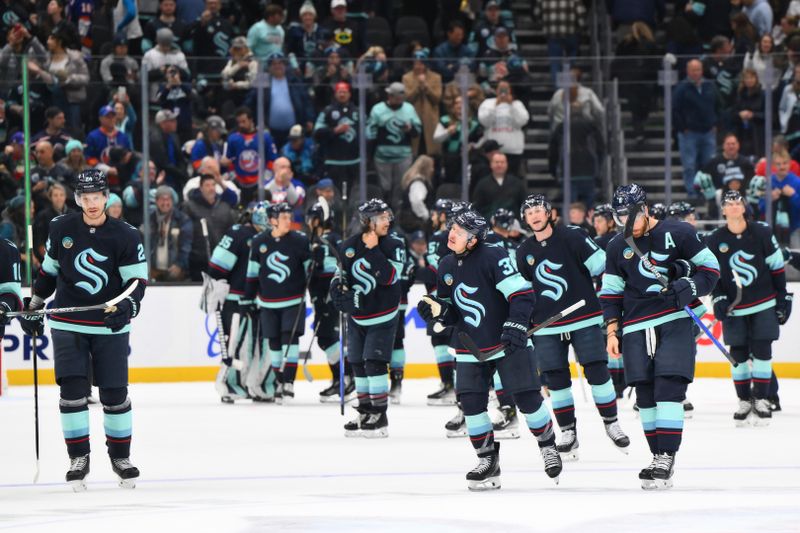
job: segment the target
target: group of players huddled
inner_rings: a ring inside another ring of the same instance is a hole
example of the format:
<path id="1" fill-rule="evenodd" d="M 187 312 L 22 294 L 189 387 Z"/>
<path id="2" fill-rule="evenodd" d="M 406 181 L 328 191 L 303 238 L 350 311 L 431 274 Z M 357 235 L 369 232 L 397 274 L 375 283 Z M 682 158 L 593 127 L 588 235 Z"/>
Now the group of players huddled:
<path id="1" fill-rule="evenodd" d="M 687 412 L 686 390 L 694 378 L 697 326 L 690 312 L 704 316 L 703 297 L 708 295 L 733 361 L 732 374 L 739 403 L 734 416 L 737 425 L 766 425 L 780 407 L 770 348 L 791 313 L 792 294 L 787 292 L 784 263 L 800 266 L 800 257 L 782 252 L 767 223 L 750 220 L 747 202 L 739 191 L 726 191 L 721 203 L 726 224 L 701 237 L 695 229 L 692 208 L 679 202 L 668 209 L 648 206 L 644 190 L 635 184 L 618 187 L 611 203 L 594 208 L 595 239 L 580 227 L 562 224 L 545 195 L 530 195 L 520 208 L 520 218 L 532 236 L 514 241 L 515 214 L 501 209 L 488 221 L 467 203 L 439 199 L 431 211 L 434 231 L 425 250 L 408 246 L 405 236 L 393 227 L 393 212 L 383 200 L 371 199 L 358 207 L 358 225 L 348 238 L 334 232 L 334 214 L 323 199 L 308 210 L 307 233 L 292 230 L 292 209 L 286 204 L 258 203 L 222 237 L 212 253 L 203 293 L 203 310 L 220 313 L 224 362 L 216 382 L 223 401 L 291 402 L 300 357 L 299 340 L 306 324 L 305 292 L 309 292 L 314 310 L 314 338 L 327 357 L 334 380 L 320 394 L 320 401 L 354 401 L 358 415 L 344 426 L 346 437 L 388 437 L 387 404 L 400 402 L 405 354 L 403 349 L 406 297 L 415 279 L 425 284 L 428 293 L 416 307 L 430 334 L 442 386 L 427 397 L 430 405 L 458 405 L 458 414 L 445 425 L 447 437 L 468 436 L 480 462 L 466 475 L 470 490 L 500 489 L 499 438 L 518 438 L 518 411 L 538 443 L 547 476 L 558 482 L 563 459 L 577 459 L 579 445 L 568 354 L 570 346 L 588 383 L 606 433 L 614 447 L 626 454 L 630 444 L 617 419 L 617 401 L 630 386 L 653 461 L 638 474 L 643 489 L 669 489 Z M 81 491 L 89 470 L 89 381 L 98 386 L 110 463 L 123 487 L 133 487 L 140 471 L 130 462 L 132 407 L 127 391 L 128 322 L 139 314 L 147 277 L 144 250 L 137 230 L 104 214 L 109 187 L 103 173 L 88 169 L 77 178 L 76 199 L 83 212 L 60 216 L 51 221 L 45 257 L 28 298 L 21 300 L 20 252 L 7 240 L 0 249 L 0 328 L 8 324 L 10 311 L 31 311 L 19 318 L 26 334 L 43 335 L 42 307 L 54 292 L 56 311 L 50 319 L 62 428 L 71 464 L 66 479 Z M 490 394 L 496 398 L 499 416 L 489 417 Z M 557 444 L 550 410 L 562 433 Z M 114 306 L 102 305 L 119 295 Z"/>
<path id="2" fill-rule="evenodd" d="M 707 295 L 736 365 L 732 370 L 739 405 L 733 417 L 738 425 L 766 425 L 779 404 L 770 348 L 791 311 L 791 294 L 787 292 L 784 264 L 787 260 L 767 224 L 750 220 L 746 199 L 737 191 L 727 191 L 721 205 L 726 224 L 705 235 L 697 234 L 693 208 L 684 202 L 648 206 L 644 190 L 636 184 L 618 187 L 611 203 L 595 207 L 592 220 L 596 238 L 580 227 L 563 224 L 545 195 L 530 195 L 520 208 L 519 218 L 531 236 L 519 236 L 515 213 L 500 208 L 488 222 L 466 202 L 439 199 L 430 211 L 433 230 L 425 251 L 410 249 L 406 237 L 393 226 L 394 215 L 387 203 L 374 198 L 358 207 L 358 226 L 347 239 L 334 232 L 334 215 L 326 205 L 315 204 L 307 213 L 307 234 L 291 230 L 291 210 L 286 204 L 257 204 L 246 223 L 232 227 L 212 253 L 208 294 L 218 294 L 231 353 L 243 365 L 222 367 L 217 385 L 224 402 L 247 398 L 257 401 L 286 403 L 294 397 L 294 382 L 300 357 L 298 341 L 305 328 L 305 288 L 314 307 L 314 339 L 326 355 L 334 379 L 320 394 L 321 402 L 354 401 L 358 416 L 344 425 L 346 437 L 388 437 L 387 404 L 400 402 L 405 355 L 403 344 L 407 295 L 415 280 L 424 284 L 428 293 L 417 306 L 431 340 L 442 385 L 428 396 L 428 405 L 457 405 L 458 413 L 444 425 L 448 437 L 468 436 L 480 461 L 466 476 L 471 491 L 500 488 L 499 439 L 518 438 L 518 411 L 537 441 L 548 476 L 558 482 L 563 460 L 577 460 L 579 444 L 568 352 L 571 346 L 612 446 L 626 454 L 630 443 L 617 418 L 617 401 L 628 386 L 636 390 L 635 404 L 653 459 L 638 475 L 643 489 L 671 488 L 676 454 L 681 444 L 684 418 L 694 409 L 685 397 L 695 371 L 696 340 L 702 333 L 685 308 L 702 317 L 706 308 L 700 298 Z M 547 319 L 581 300 L 579 309 L 554 321 Z M 561 431 L 557 444 L 550 411 Z M 544 403 L 542 391 L 550 397 L 550 409 Z"/>

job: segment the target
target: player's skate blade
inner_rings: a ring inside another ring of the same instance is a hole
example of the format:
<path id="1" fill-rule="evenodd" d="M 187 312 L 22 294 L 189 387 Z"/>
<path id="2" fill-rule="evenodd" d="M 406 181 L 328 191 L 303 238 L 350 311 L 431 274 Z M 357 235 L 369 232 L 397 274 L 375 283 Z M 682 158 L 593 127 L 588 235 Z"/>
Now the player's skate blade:
<path id="1" fill-rule="evenodd" d="M 652 475 L 656 490 L 666 490 L 673 487 L 672 477 L 674 472 L 674 468 L 675 454 L 662 453 L 656 456 L 655 464 L 652 471 Z"/>
<path id="2" fill-rule="evenodd" d="M 439 390 L 427 396 L 427 405 L 432 406 L 447 406 L 456 404 L 456 397 L 454 388 L 452 384 L 448 384 L 442 383 Z"/>
<path id="3" fill-rule="evenodd" d="M 616 421 L 605 425 L 605 431 L 617 450 L 626 455 L 629 453 L 630 439 L 622 430 L 618 421 Z"/>
<path id="4" fill-rule="evenodd" d="M 459 407 L 457 414 L 445 424 L 446 434 L 446 438 L 456 438 L 465 437 L 467 434 L 467 429 L 465 420 L 465 416 L 462 410 Z"/>
<path id="5" fill-rule="evenodd" d="M 738 407 L 737 411 L 734 413 L 733 418 L 735 422 L 736 427 L 747 427 L 751 425 L 749 420 L 752 413 L 752 402 L 748 400 L 739 400 Z"/>
<path id="6" fill-rule="evenodd" d="M 482 453 L 478 456 L 479 461 L 477 466 L 467 473 L 466 478 L 468 482 L 468 490 L 478 492 L 483 491 L 496 490 L 501 488 L 500 477 L 501 471 L 499 465 L 499 451 L 500 443 L 494 442 L 494 450 Z"/>
<path id="7" fill-rule="evenodd" d="M 348 422 L 344 425 L 345 437 L 350 438 L 359 438 L 363 436 L 361 429 L 362 425 L 367 419 L 369 415 L 367 413 L 359 411 L 356 417 L 352 420 Z"/>
<path id="8" fill-rule="evenodd" d="M 496 440 L 501 440 L 518 439 L 520 436 L 518 425 L 517 411 L 515 407 L 511 406 L 501 406 L 499 410 L 500 416 L 498 420 L 492 424 Z"/>
<path id="9" fill-rule="evenodd" d="M 87 489 L 86 478 L 90 470 L 90 456 L 88 455 L 72 458 L 70 458 L 70 467 L 66 475 L 66 480 L 70 485 L 74 492 L 82 492 Z"/>
<path id="10" fill-rule="evenodd" d="M 562 456 L 563 461 L 568 462 L 573 462 L 579 460 L 579 443 L 578 443 L 575 429 L 566 429 L 562 431 L 561 441 L 557 444 L 556 449 Z"/>
<path id="11" fill-rule="evenodd" d="M 558 485 L 560 480 L 560 474 L 563 468 L 561 456 L 555 446 L 547 446 L 540 449 L 544 463 L 544 469 L 546 474 Z"/>
<path id="12" fill-rule="evenodd" d="M 379 413 L 372 413 L 361 426 L 362 436 L 368 439 L 388 438 L 388 419 L 385 412 Z"/>
<path id="13" fill-rule="evenodd" d="M 140 474 L 138 468 L 137 468 L 131 464 L 128 458 L 123 458 L 121 459 L 111 459 L 112 469 L 117 476 L 119 481 L 119 485 L 121 488 L 132 489 L 136 487 L 136 480 Z"/>
<path id="14" fill-rule="evenodd" d="M 652 472 L 656 464 L 658 456 L 654 454 L 651 462 L 648 466 L 640 471 L 639 476 L 641 487 L 644 490 L 656 490 L 656 486 L 652 474 Z"/>

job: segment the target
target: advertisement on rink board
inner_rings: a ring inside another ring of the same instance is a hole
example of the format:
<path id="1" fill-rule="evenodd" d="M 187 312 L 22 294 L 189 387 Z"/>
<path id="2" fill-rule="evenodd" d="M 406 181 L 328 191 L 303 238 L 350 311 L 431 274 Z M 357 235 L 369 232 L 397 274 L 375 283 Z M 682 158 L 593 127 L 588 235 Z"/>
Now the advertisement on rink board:
<path id="1" fill-rule="evenodd" d="M 219 365 L 219 347 L 215 320 L 199 310 L 200 286 L 150 286 L 147 290 L 140 315 L 133 321 L 130 337 L 130 382 L 193 381 L 213 380 Z M 425 293 L 422 285 L 416 284 L 410 292 L 408 310 L 405 320 L 405 348 L 407 356 L 406 377 L 437 377 L 435 361 L 430 341 L 425 332 L 425 325 L 416 310 L 416 304 Z M 17 321 L 13 321 L 7 328 L 2 343 L 2 362 L 11 385 L 32 383 L 32 352 L 29 338 L 24 335 Z M 778 376 L 800 377 L 800 327 L 781 327 L 781 338 L 773 347 L 773 355 Z M 730 372 L 728 363 L 707 338 L 698 340 L 697 376 L 729 377 Z M 37 338 L 38 363 L 41 383 L 53 383 L 52 348 L 47 328 L 45 336 Z M 325 355 L 314 342 L 309 366 L 315 378 L 329 379 Z M 306 328 L 300 342 L 301 355 L 308 348 L 313 332 L 313 313 L 311 308 L 307 308 Z M 790 283 L 789 291 L 800 292 L 800 283 Z M 722 327 L 718 323 L 712 330 L 721 340 Z M 703 319 L 708 325 L 714 320 L 709 311 Z M 790 325 L 800 319 L 793 315 L 790 319 Z"/>

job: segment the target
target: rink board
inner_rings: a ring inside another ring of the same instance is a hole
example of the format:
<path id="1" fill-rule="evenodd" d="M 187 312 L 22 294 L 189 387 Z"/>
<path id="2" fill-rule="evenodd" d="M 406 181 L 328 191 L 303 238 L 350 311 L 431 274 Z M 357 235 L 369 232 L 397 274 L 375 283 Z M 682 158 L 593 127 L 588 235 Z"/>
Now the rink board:
<path id="1" fill-rule="evenodd" d="M 156 287 L 148 287 L 141 313 L 134 321 L 130 339 L 130 381 L 138 382 L 212 381 L 219 366 L 219 348 L 215 323 L 199 310 L 200 288 L 196 286 L 180 287 Z M 406 331 L 405 348 L 407 356 L 406 377 L 413 378 L 435 377 L 437 372 L 432 348 L 423 323 L 416 311 L 416 304 L 424 293 L 424 288 L 418 284 L 413 287 L 409 295 L 409 304 L 405 327 Z M 33 384 L 30 340 L 20 329 L 18 322 L 14 321 L 6 330 L 2 343 L 2 366 L 7 369 L 8 382 L 12 385 Z M 787 326 L 781 329 L 781 338 L 773 347 L 775 372 L 782 378 L 800 378 L 800 328 L 791 327 L 799 319 L 794 315 Z M 730 368 L 708 339 L 698 340 L 697 377 L 730 377 Z M 52 349 L 47 330 L 45 337 L 38 337 L 38 362 L 40 383 L 53 383 Z M 330 375 L 323 352 L 315 344 L 309 366 L 315 379 L 329 379 Z M 307 349 L 313 330 L 313 313 L 310 307 L 307 311 L 306 329 L 300 342 L 301 352 Z M 800 283 L 789 283 L 789 290 L 795 292 L 800 288 Z M 717 324 L 713 331 L 721 338 L 721 325 Z M 714 318 L 708 313 L 703 319 L 709 324 Z"/>

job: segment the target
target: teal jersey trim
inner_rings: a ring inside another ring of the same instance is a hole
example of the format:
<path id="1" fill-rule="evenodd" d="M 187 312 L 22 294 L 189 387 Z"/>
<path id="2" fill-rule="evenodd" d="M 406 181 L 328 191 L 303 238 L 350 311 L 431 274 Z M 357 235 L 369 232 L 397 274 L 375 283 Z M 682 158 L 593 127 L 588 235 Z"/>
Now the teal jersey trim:
<path id="1" fill-rule="evenodd" d="M 713 269 L 719 272 L 720 270 L 720 266 L 718 261 L 715 255 L 707 248 L 704 248 L 689 260 L 698 267 L 703 266 Z"/>
<path id="2" fill-rule="evenodd" d="M 258 307 L 264 308 L 277 309 L 289 307 L 296 305 L 303 301 L 303 297 L 300 297 L 290 300 L 278 302 L 264 302 L 260 299 L 256 300 Z"/>
<path id="3" fill-rule="evenodd" d="M 132 279 L 141 279 L 148 280 L 148 271 L 146 262 L 143 262 L 132 265 L 119 266 L 119 270 L 123 285 L 127 284 Z"/>
<path id="4" fill-rule="evenodd" d="M 784 264 L 783 255 L 780 250 L 775 250 L 765 261 L 770 269 L 770 270 L 775 271 L 784 268 Z"/>
<path id="5" fill-rule="evenodd" d="M 605 295 L 616 295 L 623 294 L 625 285 L 624 280 L 620 276 L 612 274 L 605 274 L 603 277 L 602 287 L 599 293 L 600 296 Z"/>
<path id="6" fill-rule="evenodd" d="M 684 318 L 691 320 L 688 314 L 684 310 L 681 310 L 650 320 L 643 321 L 632 325 L 625 325 L 623 328 L 623 336 L 627 334 L 657 326 L 665 323 Z M 701 318 L 706 311 L 705 305 L 701 305 L 693 309 L 696 315 Z"/>
<path id="7" fill-rule="evenodd" d="M 63 322 L 52 319 L 49 323 L 51 329 L 55 330 L 98 335 L 114 335 L 128 333 L 130 332 L 130 324 L 124 326 L 120 331 L 112 332 L 109 328 L 101 326 L 88 326 Z"/>
<path id="8" fill-rule="evenodd" d="M 531 283 L 523 278 L 521 274 L 516 273 L 498 283 L 497 288 L 504 296 L 507 300 L 513 294 L 520 291 L 533 289 Z"/>
<path id="9" fill-rule="evenodd" d="M 354 165 L 360 163 L 360 157 L 352 160 L 324 160 L 324 164 L 332 166 L 347 166 Z"/>
<path id="10" fill-rule="evenodd" d="M 745 316 L 754 314 L 762 311 L 767 309 L 775 307 L 776 302 L 774 298 L 755 306 L 744 309 L 733 310 L 729 316 Z"/>
<path id="11" fill-rule="evenodd" d="M 397 316 L 399 310 L 399 306 L 397 310 L 396 308 L 393 312 L 375 318 L 367 319 L 359 319 L 351 318 L 357 325 L 364 326 L 370 326 L 387 322 Z"/>
<path id="12" fill-rule="evenodd" d="M 605 268 L 606 260 L 606 256 L 605 252 L 601 249 L 599 249 L 586 260 L 584 264 L 592 276 L 598 276 L 604 272 Z"/>
<path id="13" fill-rule="evenodd" d="M 21 282 L 7 282 L 3 283 L 0 283 L 0 294 L 13 294 L 22 301 Z"/>
<path id="14" fill-rule="evenodd" d="M 46 273 L 52 276 L 57 276 L 59 271 L 59 263 L 46 253 L 42 265 L 42 270 Z"/>
<path id="15" fill-rule="evenodd" d="M 246 274 L 247 278 L 257 278 L 259 271 L 259 264 L 255 261 L 249 260 Z"/>
<path id="16" fill-rule="evenodd" d="M 237 263 L 237 256 L 233 253 L 225 249 L 218 246 L 215 249 L 210 260 L 214 264 L 228 271 L 231 271 Z"/>

